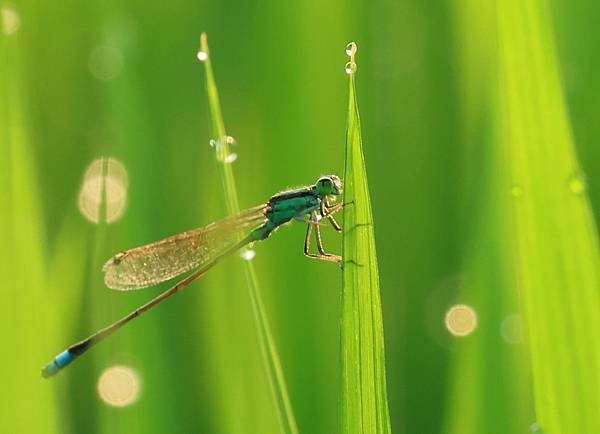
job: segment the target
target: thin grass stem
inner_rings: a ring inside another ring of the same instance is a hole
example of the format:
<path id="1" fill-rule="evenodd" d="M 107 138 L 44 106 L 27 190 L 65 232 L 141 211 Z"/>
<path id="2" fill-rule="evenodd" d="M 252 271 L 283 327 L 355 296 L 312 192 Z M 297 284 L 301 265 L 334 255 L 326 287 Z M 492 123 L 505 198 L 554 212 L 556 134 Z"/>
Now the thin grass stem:
<path id="1" fill-rule="evenodd" d="M 257 327 L 262 355 L 282 434 L 297 434 L 298 430 L 279 357 L 259 289 L 257 276 L 253 264 L 249 261 L 244 261 L 244 266 L 253 312 Z M 218 92 L 211 64 L 211 59 L 206 34 L 202 33 L 200 40 L 200 50 L 197 57 L 205 65 L 206 84 L 211 118 L 213 141 L 226 200 L 227 212 L 231 215 L 237 214 L 240 210 L 234 174 L 230 159 L 231 151 L 230 146 L 232 142 L 226 132 L 221 110 Z"/>

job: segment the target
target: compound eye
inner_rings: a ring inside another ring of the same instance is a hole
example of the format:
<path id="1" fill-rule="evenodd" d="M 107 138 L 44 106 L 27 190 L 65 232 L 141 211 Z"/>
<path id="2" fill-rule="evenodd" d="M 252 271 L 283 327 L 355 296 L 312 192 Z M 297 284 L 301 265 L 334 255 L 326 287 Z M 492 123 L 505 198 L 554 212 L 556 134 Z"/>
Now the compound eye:
<path id="1" fill-rule="evenodd" d="M 333 182 L 328 178 L 321 178 L 319 181 L 320 186 L 325 189 L 328 189 L 332 187 L 333 186 Z"/>
<path id="2" fill-rule="evenodd" d="M 326 177 L 322 177 L 324 178 L 320 178 L 317 182 L 317 186 L 319 193 L 323 194 L 324 195 L 330 194 L 333 192 L 334 188 L 333 182 L 330 178 Z"/>

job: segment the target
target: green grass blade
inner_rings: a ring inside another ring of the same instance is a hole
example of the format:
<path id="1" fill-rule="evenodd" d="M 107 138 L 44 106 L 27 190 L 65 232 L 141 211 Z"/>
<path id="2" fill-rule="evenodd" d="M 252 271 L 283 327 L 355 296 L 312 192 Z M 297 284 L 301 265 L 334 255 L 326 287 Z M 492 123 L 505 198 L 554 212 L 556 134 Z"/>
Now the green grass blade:
<path id="1" fill-rule="evenodd" d="M 504 134 L 503 141 L 511 177 L 516 261 L 522 305 L 525 313 L 531 356 L 537 422 L 545 434 L 600 432 L 600 280 L 600 262 L 597 234 L 580 166 L 576 154 L 561 83 L 553 38 L 548 0 L 507 0 L 497 2 L 499 42 L 500 126 Z"/>
<path id="2" fill-rule="evenodd" d="M 279 422 L 282 433 L 291 434 L 299 433 L 297 427 L 277 349 L 274 341 L 258 285 L 258 281 L 253 264 L 249 261 L 243 261 L 254 315 L 256 321 L 261 348 L 271 391 L 273 396 Z M 206 34 L 202 33 L 200 44 L 200 52 L 206 56 L 202 59 L 198 58 L 204 63 L 206 74 L 206 83 L 212 126 L 212 132 L 215 142 L 215 148 L 227 204 L 227 210 L 230 215 L 240 212 L 236 185 L 232 165 L 227 162 L 227 158 L 230 154 L 230 148 L 221 111 L 218 92 L 212 69 Z"/>
<path id="3" fill-rule="evenodd" d="M 342 433 L 360 434 L 373 433 L 387 434 L 391 432 L 387 399 L 385 368 L 384 341 L 378 270 L 372 213 L 367 181 L 355 87 L 354 54 L 346 68 L 349 73 L 349 105 L 344 178 L 344 203 L 343 256 L 344 260 L 341 335 L 342 377 L 341 406 Z"/>

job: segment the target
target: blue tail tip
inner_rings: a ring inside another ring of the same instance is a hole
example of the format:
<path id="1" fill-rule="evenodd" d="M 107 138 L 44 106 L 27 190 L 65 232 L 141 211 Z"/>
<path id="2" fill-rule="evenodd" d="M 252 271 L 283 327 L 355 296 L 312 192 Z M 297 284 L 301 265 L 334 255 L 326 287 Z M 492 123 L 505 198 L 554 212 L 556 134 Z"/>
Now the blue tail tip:
<path id="1" fill-rule="evenodd" d="M 53 376 L 58 373 L 61 369 L 65 367 L 73 361 L 75 357 L 73 355 L 69 350 L 65 350 L 57 356 L 41 370 L 42 377 L 47 378 Z"/>
<path id="2" fill-rule="evenodd" d="M 41 370 L 41 374 L 43 378 L 48 378 L 56 374 L 59 370 L 54 361 L 47 365 Z"/>

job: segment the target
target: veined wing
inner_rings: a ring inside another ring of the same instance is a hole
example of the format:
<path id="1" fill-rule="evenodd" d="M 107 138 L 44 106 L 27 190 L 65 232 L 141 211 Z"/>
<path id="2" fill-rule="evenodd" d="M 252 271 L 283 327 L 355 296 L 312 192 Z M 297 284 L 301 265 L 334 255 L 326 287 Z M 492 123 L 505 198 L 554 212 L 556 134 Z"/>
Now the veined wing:
<path id="1" fill-rule="evenodd" d="M 109 259 L 103 268 L 105 284 L 110 288 L 118 290 L 133 290 L 155 285 L 191 270 L 200 267 L 227 252 L 232 248 L 253 230 L 267 221 L 265 214 L 266 204 L 243 211 L 237 215 L 145 245 L 121 252 Z"/>

